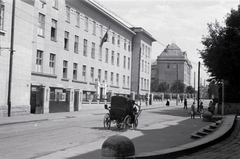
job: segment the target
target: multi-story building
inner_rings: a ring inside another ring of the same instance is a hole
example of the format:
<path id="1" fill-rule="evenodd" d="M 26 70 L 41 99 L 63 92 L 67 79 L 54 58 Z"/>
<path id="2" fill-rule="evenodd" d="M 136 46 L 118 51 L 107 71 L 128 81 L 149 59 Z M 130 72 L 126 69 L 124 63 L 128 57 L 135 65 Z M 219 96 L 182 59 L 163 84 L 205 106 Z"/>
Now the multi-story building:
<path id="1" fill-rule="evenodd" d="M 133 48 L 132 67 L 132 71 L 131 75 L 132 79 L 131 86 L 131 90 L 132 92 L 136 92 L 141 98 L 143 98 L 147 95 L 148 97 L 150 93 L 151 73 L 151 50 L 152 42 L 156 41 L 149 33 L 142 28 L 138 27 L 132 28 L 132 29 L 136 34 L 137 35 L 133 37 Z"/>
<path id="2" fill-rule="evenodd" d="M 133 80 L 138 80 L 131 74 L 138 71 L 138 62 L 141 62 L 144 68 L 144 72 L 139 76 L 142 80 L 139 89 L 144 93 L 150 90 L 150 62 L 151 42 L 155 40 L 145 31 L 141 28 L 130 28 L 116 18 L 110 13 L 94 2 L 87 0 L 68 0 L 64 1 L 56 0 L 49 1 L 41 0 L 20 0 L 16 1 L 15 10 L 14 48 L 11 97 L 12 99 L 12 114 L 34 113 L 39 111 L 43 113 L 79 111 L 84 103 L 96 103 L 109 99 L 113 95 L 127 95 L 136 90 L 132 88 Z M 6 0 L 1 6 L 0 41 L 1 39 L 0 48 L 10 46 L 12 6 L 12 2 Z M 8 107 L 7 98 L 8 89 L 9 55 L 9 50 L 3 50 L 0 57 L 1 65 L 0 72 L 2 77 L 0 86 L 2 90 L 0 100 L 1 115 L 5 115 Z M 146 56 L 143 62 L 138 59 L 140 47 L 140 45 L 133 45 L 141 41 Z"/>
<path id="3" fill-rule="evenodd" d="M 167 45 L 167 46 L 163 51 L 157 58 L 156 62 L 153 63 L 152 68 L 152 73 L 151 78 L 157 81 L 159 84 L 165 81 L 170 89 L 172 85 L 176 80 L 183 82 L 186 86 L 190 86 L 191 84 L 191 71 L 192 67 L 191 63 L 188 59 L 187 57 L 187 53 L 182 51 L 181 50 L 176 44 L 172 43 L 171 45 Z"/>

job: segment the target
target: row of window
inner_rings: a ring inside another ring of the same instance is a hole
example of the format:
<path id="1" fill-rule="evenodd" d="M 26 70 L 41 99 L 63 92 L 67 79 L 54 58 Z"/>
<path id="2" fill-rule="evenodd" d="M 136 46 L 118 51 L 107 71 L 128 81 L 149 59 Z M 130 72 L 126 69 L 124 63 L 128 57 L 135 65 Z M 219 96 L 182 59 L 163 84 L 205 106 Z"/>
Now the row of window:
<path id="1" fill-rule="evenodd" d="M 38 49 L 36 56 L 36 72 L 43 72 L 43 51 L 39 50 Z M 56 62 L 56 55 L 51 53 L 50 52 L 49 63 L 49 73 L 51 74 L 55 74 Z M 64 79 L 68 79 L 68 71 L 69 69 L 68 62 L 67 60 L 63 60 L 63 71 L 62 78 Z M 111 72 L 110 77 L 110 85 L 114 85 L 119 86 L 119 74 L 117 73 L 115 73 L 115 78 L 116 78 L 115 82 L 117 83 L 114 83 L 114 72 Z M 79 80 L 78 73 L 78 63 L 73 63 L 73 80 Z M 86 78 L 87 71 L 87 67 L 86 65 L 82 65 L 82 72 L 81 81 L 87 82 L 87 76 Z M 130 82 L 130 76 L 123 75 L 123 87 L 125 87 L 129 88 Z M 90 82 L 94 83 L 95 81 L 95 74 L 94 76 L 95 69 L 96 68 L 92 67 L 90 69 Z M 102 79 L 102 70 L 100 69 L 98 69 L 98 74 L 97 78 L 98 78 L 100 82 Z M 108 80 L 108 71 L 105 71 L 104 74 L 104 78 L 107 82 Z"/>
<path id="2" fill-rule="evenodd" d="M 78 27 L 80 27 L 80 22 L 81 16 L 83 17 L 84 21 L 84 30 L 88 32 L 89 30 L 89 22 L 92 22 L 92 34 L 95 35 L 97 34 L 97 29 L 95 28 L 99 27 L 99 32 L 100 40 L 103 36 L 103 25 L 99 24 L 94 20 L 90 20 L 89 17 L 80 15 L 82 14 L 79 13 L 81 12 L 75 11 L 75 25 Z M 124 50 L 126 50 L 127 48 L 127 40 L 126 38 L 121 38 L 121 36 L 119 35 L 115 35 L 115 32 L 107 31 L 110 29 L 110 25 L 109 28 L 105 30 L 112 34 L 112 44 L 115 45 L 115 37 L 117 37 L 117 44 L 120 48 L 121 40 L 122 39 L 123 39 L 124 43 Z M 71 8 L 68 6 L 66 6 L 66 22 L 70 23 L 70 16 L 71 16 L 70 12 Z M 130 52 L 131 50 L 131 43 L 132 42 L 128 41 L 128 51 Z M 108 40 L 109 42 L 109 39 Z"/>

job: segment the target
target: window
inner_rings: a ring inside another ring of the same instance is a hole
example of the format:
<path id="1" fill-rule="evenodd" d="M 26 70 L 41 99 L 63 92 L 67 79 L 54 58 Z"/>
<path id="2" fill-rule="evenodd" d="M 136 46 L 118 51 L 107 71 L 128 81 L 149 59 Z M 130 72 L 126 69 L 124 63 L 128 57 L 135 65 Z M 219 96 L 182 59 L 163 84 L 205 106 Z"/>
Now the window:
<path id="1" fill-rule="evenodd" d="M 93 35 L 96 35 L 96 23 L 97 22 L 93 21 Z"/>
<path id="2" fill-rule="evenodd" d="M 50 74 L 55 74 L 55 54 L 50 53 L 49 66 L 50 70 Z"/>
<path id="3" fill-rule="evenodd" d="M 75 36 L 74 47 L 74 53 L 78 53 L 79 51 L 78 46 L 79 48 L 79 38 L 76 34 Z"/>
<path id="4" fill-rule="evenodd" d="M 124 56 L 123 67 L 124 68 L 126 68 L 126 56 Z"/>
<path id="5" fill-rule="evenodd" d="M 83 81 L 86 81 L 86 67 L 87 66 L 83 65 L 82 70 L 82 77 Z"/>
<path id="6" fill-rule="evenodd" d="M 148 48 L 148 56 L 150 59 L 150 50 L 152 49 Z"/>
<path id="7" fill-rule="evenodd" d="M 85 31 L 88 31 L 88 17 L 85 16 Z"/>
<path id="8" fill-rule="evenodd" d="M 112 51 L 111 60 L 111 64 L 114 65 L 114 51 Z"/>
<path id="9" fill-rule="evenodd" d="M 106 48 L 105 58 L 105 62 L 108 63 L 108 49 Z"/>
<path id="10" fill-rule="evenodd" d="M 111 72 L 111 85 L 113 85 L 113 72 Z"/>
<path id="11" fill-rule="evenodd" d="M 76 12 L 76 26 L 80 27 L 80 13 L 78 12 Z"/>
<path id="12" fill-rule="evenodd" d="M 4 5 L 0 3 L 0 30 L 3 30 L 4 28 L 4 12 L 5 6 Z"/>
<path id="13" fill-rule="evenodd" d="M 112 35 L 113 33 L 112 38 L 112 44 L 115 44 L 115 33 L 113 31 Z"/>
<path id="14" fill-rule="evenodd" d="M 106 82 L 107 82 L 108 76 L 108 72 L 106 70 L 104 76 Z"/>
<path id="15" fill-rule="evenodd" d="M 147 73 L 147 61 L 145 61 L 145 73 Z"/>
<path id="16" fill-rule="evenodd" d="M 125 75 L 123 75 L 123 87 L 125 87 Z"/>
<path id="17" fill-rule="evenodd" d="M 142 72 L 144 72 L 144 60 L 142 60 Z"/>
<path id="18" fill-rule="evenodd" d="M 67 78 L 67 73 L 68 65 L 68 61 L 64 60 L 63 63 L 63 78 Z"/>
<path id="19" fill-rule="evenodd" d="M 94 82 L 94 67 L 91 67 L 90 74 L 91 82 Z"/>
<path id="20" fill-rule="evenodd" d="M 95 43 L 92 42 L 91 54 L 91 58 L 95 59 Z"/>
<path id="21" fill-rule="evenodd" d="M 121 54 L 117 53 L 117 65 L 119 68 L 120 59 L 120 55 Z"/>
<path id="22" fill-rule="evenodd" d="M 102 61 L 102 48 L 103 47 L 99 46 L 99 61 Z"/>
<path id="23" fill-rule="evenodd" d="M 143 89 L 143 78 L 141 78 L 141 89 Z"/>
<path id="24" fill-rule="evenodd" d="M 147 51 L 147 46 L 145 46 L 145 55 L 146 59 L 148 55 L 147 53 L 148 49 Z"/>
<path id="25" fill-rule="evenodd" d="M 116 77 L 116 85 L 119 86 L 119 74 L 117 72 Z"/>
<path id="26" fill-rule="evenodd" d="M 98 78 L 100 82 L 101 80 L 101 69 L 98 69 Z"/>
<path id="27" fill-rule="evenodd" d="M 143 56 L 144 54 L 144 44 L 142 44 L 142 49 L 141 47 L 142 53 Z"/>
<path id="28" fill-rule="evenodd" d="M 128 75 L 127 80 L 127 86 L 129 89 L 130 83 L 130 77 Z"/>
<path id="29" fill-rule="evenodd" d="M 44 37 L 45 23 L 45 15 L 44 15 L 40 13 L 39 12 L 38 25 L 38 35 L 43 36 Z"/>
<path id="30" fill-rule="evenodd" d="M 64 38 L 64 49 L 67 50 L 69 49 L 69 32 L 65 31 Z"/>
<path id="31" fill-rule="evenodd" d="M 51 33 L 51 39 L 52 41 L 56 41 L 57 39 L 57 21 L 53 19 L 52 20 Z"/>
<path id="32" fill-rule="evenodd" d="M 130 53 L 131 48 L 131 44 L 129 40 L 128 46 L 128 50 Z"/>
<path id="33" fill-rule="evenodd" d="M 118 35 L 118 40 L 117 43 L 119 47 L 120 45 L 120 35 Z"/>
<path id="34" fill-rule="evenodd" d="M 76 80 L 77 80 L 77 72 L 78 64 L 77 63 L 73 63 L 73 79 Z"/>
<path id="35" fill-rule="evenodd" d="M 84 39 L 83 48 L 83 55 L 86 56 L 87 56 L 87 41 L 88 40 Z"/>
<path id="36" fill-rule="evenodd" d="M 130 58 L 128 58 L 128 70 L 130 70 Z"/>
<path id="37" fill-rule="evenodd" d="M 43 51 L 37 50 L 36 61 L 36 72 L 42 72 L 43 60 Z"/>
<path id="38" fill-rule="evenodd" d="M 126 39 L 124 39 L 124 50 L 126 50 Z"/>
<path id="39" fill-rule="evenodd" d="M 53 0 L 53 7 L 57 9 L 58 9 L 58 0 Z"/>
<path id="40" fill-rule="evenodd" d="M 150 67 L 150 63 L 148 61 L 148 68 L 147 73 L 149 74 Z"/>
<path id="41" fill-rule="evenodd" d="M 70 7 L 68 6 L 66 6 L 66 21 L 69 22 L 70 22 Z"/>

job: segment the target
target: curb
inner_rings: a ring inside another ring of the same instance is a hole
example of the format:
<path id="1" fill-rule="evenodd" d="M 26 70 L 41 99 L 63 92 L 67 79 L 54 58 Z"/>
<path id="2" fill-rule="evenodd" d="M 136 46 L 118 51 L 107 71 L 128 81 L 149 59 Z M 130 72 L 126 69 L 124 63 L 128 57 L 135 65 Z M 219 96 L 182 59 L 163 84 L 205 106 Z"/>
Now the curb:
<path id="1" fill-rule="evenodd" d="M 157 151 L 150 152 L 137 154 L 134 156 L 125 157 L 124 159 L 166 159 L 166 158 L 170 159 L 174 158 L 179 157 L 190 154 L 200 149 L 202 149 L 212 145 L 217 142 L 229 136 L 233 130 L 236 121 L 237 115 L 225 115 L 222 123 L 218 130 L 209 135 L 197 140 L 186 144 L 171 148 L 161 150 Z"/>
<path id="2" fill-rule="evenodd" d="M 25 121 L 13 122 L 4 123 L 0 123 L 0 126 L 11 125 L 25 123 L 37 122 L 42 121 L 47 121 L 50 119 L 39 119 L 37 120 L 29 120 Z"/>

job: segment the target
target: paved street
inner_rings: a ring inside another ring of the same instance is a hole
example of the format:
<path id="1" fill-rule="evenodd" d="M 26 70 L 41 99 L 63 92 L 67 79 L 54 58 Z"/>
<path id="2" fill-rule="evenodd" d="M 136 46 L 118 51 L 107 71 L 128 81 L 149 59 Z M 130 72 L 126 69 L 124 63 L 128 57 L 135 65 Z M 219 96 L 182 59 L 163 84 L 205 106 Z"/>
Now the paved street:
<path id="1" fill-rule="evenodd" d="M 34 122 L 8 125 L 4 125 L 0 126 L 0 153 L 2 154 L 0 158 L 20 159 L 37 158 L 41 159 L 52 158 L 98 158 L 101 154 L 101 145 L 109 136 L 120 134 L 129 137 L 133 141 L 136 146 L 136 153 L 152 151 L 173 147 L 193 141 L 189 134 L 210 123 L 203 122 L 198 117 L 192 121 L 189 116 L 189 110 L 184 110 L 181 102 L 177 107 L 174 100 L 169 108 L 165 106 L 165 102 L 161 102 L 152 106 L 143 106 L 143 111 L 139 119 L 139 126 L 137 130 L 130 130 L 126 132 L 123 132 L 112 125 L 110 130 L 104 130 L 102 121 L 104 114 L 108 112 L 103 109 L 95 109 L 76 112 L 57 114 L 59 113 L 37 115 L 36 117 L 42 117 L 46 116 L 49 120 L 38 121 Z M 7 119 L 15 119 L 14 118 L 4 118 Z M 142 143 L 149 143 L 147 145 Z"/>
<path id="2" fill-rule="evenodd" d="M 195 153 L 185 156 L 180 157 L 177 159 L 204 159 L 202 158 L 209 159 L 240 159 L 240 152 L 239 148 L 240 142 L 240 120 L 238 119 L 237 119 L 234 131 L 232 133 L 229 137 L 222 141 L 218 143 L 208 147 Z"/>

